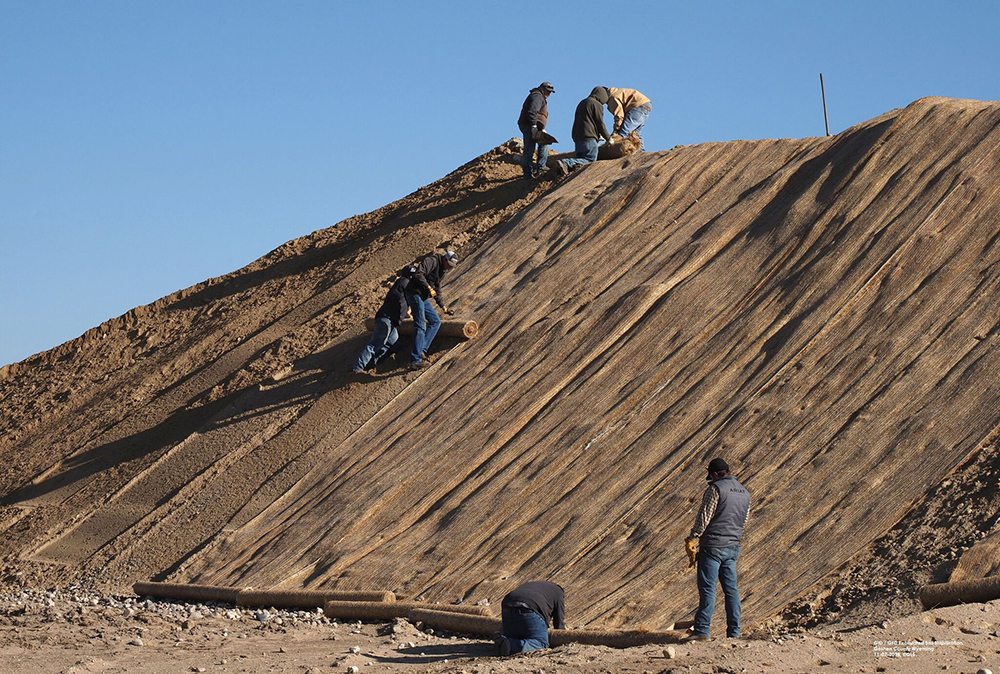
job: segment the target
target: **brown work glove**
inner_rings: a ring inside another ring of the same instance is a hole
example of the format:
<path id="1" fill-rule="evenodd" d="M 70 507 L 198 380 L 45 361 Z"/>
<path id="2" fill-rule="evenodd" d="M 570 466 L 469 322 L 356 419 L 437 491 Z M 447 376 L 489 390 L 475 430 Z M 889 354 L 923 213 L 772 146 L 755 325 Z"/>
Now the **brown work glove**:
<path id="1" fill-rule="evenodd" d="M 685 541 L 685 550 L 689 559 L 689 568 L 696 566 L 697 552 L 697 539 L 693 538 L 687 538 Z"/>

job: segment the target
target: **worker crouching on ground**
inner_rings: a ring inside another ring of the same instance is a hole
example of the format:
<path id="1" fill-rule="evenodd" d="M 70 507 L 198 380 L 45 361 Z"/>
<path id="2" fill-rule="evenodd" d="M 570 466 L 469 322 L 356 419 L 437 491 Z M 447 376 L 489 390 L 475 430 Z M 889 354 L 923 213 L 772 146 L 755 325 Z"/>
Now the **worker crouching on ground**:
<path id="1" fill-rule="evenodd" d="M 565 629 L 565 614 L 564 591 L 558 584 L 545 581 L 532 581 L 524 584 L 507 594 L 502 601 L 502 635 L 497 638 L 497 644 L 501 655 L 505 656 L 517 653 L 549 648 L 548 625 L 550 621 L 555 629 Z"/>
<path id="2" fill-rule="evenodd" d="M 555 167 L 558 174 L 562 177 L 578 166 L 596 161 L 598 156 L 598 139 L 610 140 L 610 135 L 607 130 L 603 118 L 604 106 L 609 100 L 608 89 L 599 86 L 594 88 L 588 97 L 581 101 L 577 106 L 572 131 L 572 137 L 575 143 L 575 158 L 560 160 Z"/>
<path id="3" fill-rule="evenodd" d="M 705 492 L 694 525 L 685 543 L 691 566 L 697 561 L 697 581 L 699 604 L 691 634 L 685 641 L 709 640 L 711 619 L 714 611 L 716 583 L 721 581 L 724 594 L 727 619 L 727 637 L 736 638 L 740 637 L 740 600 L 737 584 L 737 561 L 750 506 L 750 493 L 729 472 L 729 465 L 722 458 L 715 458 L 708 465 L 708 479 L 710 483 Z M 699 540 L 696 552 L 695 540 Z"/>
<path id="4" fill-rule="evenodd" d="M 399 277 L 390 288 L 381 307 L 375 315 L 375 326 L 370 340 L 361 352 L 353 368 L 353 373 L 359 373 L 370 367 L 374 368 L 377 362 L 394 350 L 398 337 L 398 329 L 401 322 L 408 315 L 409 310 L 405 296 L 405 290 L 409 283 L 409 278 Z"/>
<path id="5" fill-rule="evenodd" d="M 458 255 L 453 251 L 449 250 L 442 254 L 434 254 L 426 256 L 414 267 L 405 291 L 406 301 L 411 311 L 414 323 L 414 333 L 411 351 L 410 369 L 420 369 L 428 366 L 426 354 L 440 327 L 441 321 L 430 302 L 432 297 L 446 315 L 453 313 L 444 303 L 441 293 L 440 284 L 446 272 L 458 263 Z"/>
<path id="6" fill-rule="evenodd" d="M 549 82 L 544 82 L 537 87 L 530 90 L 528 97 L 524 101 L 518 121 L 518 126 L 523 135 L 523 151 L 522 164 L 524 179 L 530 179 L 537 178 L 545 170 L 548 153 L 549 145 L 537 143 L 538 136 L 544 129 L 547 123 L 548 115 L 546 98 L 554 92 L 554 86 Z M 538 147 L 538 164 L 532 165 L 535 152 L 536 142 Z"/>
<path id="7" fill-rule="evenodd" d="M 624 138 L 634 131 L 641 137 L 641 130 L 645 124 L 651 111 L 651 100 L 636 90 L 608 87 L 609 97 L 607 106 L 614 118 L 613 134 Z M 611 143 L 617 141 L 613 136 Z"/>

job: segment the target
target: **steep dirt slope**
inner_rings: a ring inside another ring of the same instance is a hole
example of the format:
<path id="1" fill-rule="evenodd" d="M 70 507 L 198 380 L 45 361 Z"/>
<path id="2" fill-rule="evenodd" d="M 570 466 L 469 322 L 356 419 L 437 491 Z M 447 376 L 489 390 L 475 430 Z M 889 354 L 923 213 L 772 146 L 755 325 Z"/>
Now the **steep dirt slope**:
<path id="1" fill-rule="evenodd" d="M 483 338 L 450 352 L 347 439 L 319 442 L 316 468 L 260 515 L 193 557 L 175 576 L 201 582 L 263 586 L 385 587 L 438 600 L 487 597 L 495 601 L 518 581 L 549 577 L 569 589 L 573 623 L 660 625 L 692 614 L 694 588 L 680 547 L 704 487 L 705 461 L 724 454 L 756 496 L 742 566 L 745 613 L 750 622 L 771 615 L 892 527 L 918 499 L 987 442 L 1000 422 L 996 312 L 1000 302 L 1000 181 L 1000 104 L 926 98 L 829 139 L 755 141 L 701 145 L 590 166 L 525 210 L 464 264 L 448 288 L 482 321 Z"/>
<path id="2" fill-rule="evenodd" d="M 222 528 L 248 520 L 309 468 L 308 450 L 324 437 L 342 439 L 406 386 L 412 374 L 387 375 L 359 390 L 343 376 L 366 338 L 360 325 L 378 306 L 391 273 L 446 240 L 459 249 L 476 246 L 486 233 L 548 188 L 524 185 L 515 162 L 519 147 L 509 142 L 398 202 L 288 243 L 239 271 L 187 289 L 114 319 L 59 347 L 0 370 L 0 551 L 4 565 L 0 582 L 48 584 L 96 571 L 113 583 L 163 572 Z"/>

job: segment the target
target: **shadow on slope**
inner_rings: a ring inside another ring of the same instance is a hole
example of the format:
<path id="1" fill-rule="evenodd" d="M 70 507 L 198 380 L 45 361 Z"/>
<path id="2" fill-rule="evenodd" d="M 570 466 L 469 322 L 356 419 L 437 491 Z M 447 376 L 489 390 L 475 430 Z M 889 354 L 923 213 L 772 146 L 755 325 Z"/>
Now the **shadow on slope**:
<path id="1" fill-rule="evenodd" d="M 444 358 L 343 443 L 327 447 L 324 459 L 273 506 L 201 552 L 178 578 L 229 585 L 381 588 L 437 600 L 489 598 L 493 603 L 524 579 L 551 578 L 567 588 L 574 607 L 573 623 L 660 626 L 691 615 L 694 581 L 682 561 L 681 545 L 702 492 L 704 463 L 716 453 L 726 456 L 756 497 L 742 563 L 747 621 L 766 619 L 893 526 L 919 498 L 971 455 L 1000 424 L 1000 391 L 984 384 L 1000 364 L 994 317 L 1000 302 L 1000 253 L 995 245 L 1000 219 L 1000 105 L 928 98 L 832 138 L 710 144 L 587 167 L 529 208 L 464 263 L 448 292 L 477 307 L 484 337 Z"/>

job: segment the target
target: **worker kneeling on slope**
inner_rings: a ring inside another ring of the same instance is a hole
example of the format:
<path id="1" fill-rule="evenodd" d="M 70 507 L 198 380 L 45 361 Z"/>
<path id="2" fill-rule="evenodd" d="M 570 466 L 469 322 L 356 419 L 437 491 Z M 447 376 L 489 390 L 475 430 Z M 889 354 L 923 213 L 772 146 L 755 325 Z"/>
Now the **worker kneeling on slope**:
<path id="1" fill-rule="evenodd" d="M 700 641 L 709 639 L 711 621 L 715 605 L 715 586 L 720 580 L 724 593 L 727 618 L 727 638 L 740 637 L 740 600 L 737 584 L 736 566 L 745 527 L 749 515 L 750 493 L 729 472 L 729 465 L 722 458 L 715 458 L 708 465 L 708 486 L 703 496 L 702 503 L 689 536 L 685 541 L 686 550 L 692 567 L 697 561 L 697 581 L 699 604 L 691 634 L 685 641 Z M 696 551 L 695 542 L 700 540 Z"/>
<path id="2" fill-rule="evenodd" d="M 609 100 L 608 89 L 599 86 L 594 88 L 588 97 L 582 100 L 577 106 L 572 131 L 572 137 L 575 143 L 575 157 L 558 161 L 555 168 L 559 175 L 565 175 L 570 171 L 580 165 L 596 161 L 598 156 L 598 140 L 603 139 L 607 141 L 611 137 L 606 128 L 603 116 L 604 106 Z"/>
<path id="3" fill-rule="evenodd" d="M 532 581 L 524 584 L 507 594 L 502 601 L 502 635 L 498 637 L 497 642 L 500 654 L 505 656 L 517 653 L 549 648 L 548 625 L 550 621 L 555 629 L 565 629 L 565 615 L 564 592 L 560 586 L 554 583 L 545 581 Z"/>
<path id="4" fill-rule="evenodd" d="M 425 356 L 440 327 L 441 321 L 430 302 L 430 298 L 434 299 L 445 314 L 453 313 L 444 303 L 441 293 L 440 284 L 446 272 L 458 264 L 458 255 L 453 251 L 449 250 L 442 254 L 434 254 L 426 256 L 417 264 L 413 266 L 405 293 L 407 303 L 411 311 L 414 323 L 414 333 L 411 351 L 411 369 L 419 369 L 429 366 Z"/>
<path id="5" fill-rule="evenodd" d="M 409 279 L 401 276 L 392 285 L 375 317 L 375 326 L 370 341 L 362 350 L 353 368 L 353 373 L 359 373 L 370 367 L 375 367 L 378 361 L 394 351 L 398 338 L 398 329 L 403 319 L 410 313 L 405 296 L 405 290 L 409 283 Z"/>

